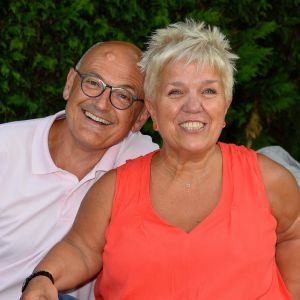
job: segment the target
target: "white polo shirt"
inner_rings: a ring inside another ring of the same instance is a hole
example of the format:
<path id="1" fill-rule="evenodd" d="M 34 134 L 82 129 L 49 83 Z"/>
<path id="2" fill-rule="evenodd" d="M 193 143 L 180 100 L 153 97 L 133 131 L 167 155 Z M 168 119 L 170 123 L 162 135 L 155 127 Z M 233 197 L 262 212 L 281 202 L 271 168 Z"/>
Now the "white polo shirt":
<path id="1" fill-rule="evenodd" d="M 48 146 L 48 138 L 49 130 L 55 119 L 64 117 L 64 110 L 53 116 L 39 119 L 13 122 L 0 125 L 0 264 L 0 300 L 17 300 L 21 295 L 21 286 L 23 281 L 46 254 L 69 230 L 73 222 L 83 197 L 94 182 L 106 172 L 122 164 L 128 159 L 143 155 L 158 148 L 158 145 L 154 144 L 149 136 L 131 132 L 123 141 L 107 150 L 101 160 L 81 181 L 74 175 L 57 167 L 51 159 Z M 71 294 L 81 300 L 94 299 L 90 284 Z"/>

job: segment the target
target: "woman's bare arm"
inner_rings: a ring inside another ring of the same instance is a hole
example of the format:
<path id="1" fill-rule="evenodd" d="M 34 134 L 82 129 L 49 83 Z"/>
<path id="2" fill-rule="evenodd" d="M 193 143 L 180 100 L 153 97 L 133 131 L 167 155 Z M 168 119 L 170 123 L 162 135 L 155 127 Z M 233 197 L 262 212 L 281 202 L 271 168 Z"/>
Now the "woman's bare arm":
<path id="1" fill-rule="evenodd" d="M 280 272 L 288 289 L 293 297 L 294 300 L 300 300 L 300 191 L 295 179 L 288 170 L 273 161 L 262 155 L 258 155 L 258 160 L 262 173 L 273 215 L 277 220 L 277 236 L 276 259 Z"/>
<path id="2" fill-rule="evenodd" d="M 61 242 L 56 245 L 38 265 L 34 270 L 45 270 L 51 273 L 54 279 L 55 289 L 49 279 L 43 276 L 38 276 L 31 280 L 21 298 L 23 300 L 28 300 L 41 299 L 57 299 L 57 290 L 65 290 L 74 288 L 95 276 L 102 269 L 102 251 L 105 244 L 105 232 L 110 220 L 116 180 L 116 171 L 112 170 L 104 175 L 99 181 L 94 184 L 85 197 L 81 205 L 74 223 L 70 231 Z"/>

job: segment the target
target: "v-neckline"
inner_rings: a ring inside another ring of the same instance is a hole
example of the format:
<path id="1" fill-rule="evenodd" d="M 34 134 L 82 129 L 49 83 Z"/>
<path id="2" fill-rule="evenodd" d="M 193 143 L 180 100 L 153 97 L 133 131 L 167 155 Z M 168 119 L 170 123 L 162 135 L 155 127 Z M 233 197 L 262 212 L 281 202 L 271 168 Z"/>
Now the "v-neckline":
<path id="1" fill-rule="evenodd" d="M 156 222 L 173 229 L 184 235 L 189 236 L 194 234 L 195 232 L 203 230 L 212 224 L 214 220 L 218 219 L 223 217 L 225 212 L 226 206 L 228 207 L 228 196 L 230 192 L 230 180 L 227 175 L 228 173 L 228 169 L 227 162 L 224 158 L 224 150 L 222 145 L 219 141 L 218 145 L 219 145 L 222 157 L 222 187 L 221 194 L 216 206 L 213 209 L 202 221 L 197 224 L 188 232 L 179 227 L 175 225 L 171 224 L 161 217 L 153 208 L 150 193 L 151 164 L 152 158 L 159 150 L 153 152 L 149 160 L 146 171 L 147 177 L 145 178 L 146 182 L 147 190 L 145 197 L 147 211 Z"/>

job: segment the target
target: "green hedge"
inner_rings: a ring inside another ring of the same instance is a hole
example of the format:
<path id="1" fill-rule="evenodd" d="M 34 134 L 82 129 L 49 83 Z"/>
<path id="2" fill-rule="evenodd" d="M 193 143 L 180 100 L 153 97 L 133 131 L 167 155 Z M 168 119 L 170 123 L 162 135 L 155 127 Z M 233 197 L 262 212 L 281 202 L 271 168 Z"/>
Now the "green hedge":
<path id="1" fill-rule="evenodd" d="M 229 112 L 226 126 L 221 140 L 243 144 L 256 148 L 272 144 L 280 145 L 289 151 L 295 158 L 300 159 L 300 84 L 299 62 L 300 54 L 300 1 L 285 0 L 271 1 L 229 0 L 209 1 L 179 0 L 153 1 L 87 0 L 57 1 L 51 0 L 37 1 L 14 0 L 1 4 L 0 37 L 0 123 L 43 116 L 53 113 L 63 108 L 65 103 L 62 98 L 62 91 L 67 73 L 70 67 L 74 65 L 87 48 L 96 42 L 106 40 L 125 40 L 133 42 L 143 49 L 145 41 L 152 31 L 167 24 L 190 17 L 221 27 L 230 39 L 234 50 L 239 56 L 237 80 L 232 107 Z M 154 135 L 149 121 L 144 127 L 144 131 Z"/>

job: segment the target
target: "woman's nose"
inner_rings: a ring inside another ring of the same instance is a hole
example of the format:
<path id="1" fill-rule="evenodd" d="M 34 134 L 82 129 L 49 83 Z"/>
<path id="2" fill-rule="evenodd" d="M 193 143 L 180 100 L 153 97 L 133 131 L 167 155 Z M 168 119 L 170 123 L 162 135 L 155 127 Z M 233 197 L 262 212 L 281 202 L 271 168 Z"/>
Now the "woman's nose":
<path id="1" fill-rule="evenodd" d="M 184 105 L 184 109 L 189 112 L 195 112 L 202 111 L 203 109 L 203 100 L 201 96 L 202 95 L 196 94 L 189 94 Z"/>

